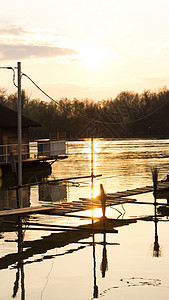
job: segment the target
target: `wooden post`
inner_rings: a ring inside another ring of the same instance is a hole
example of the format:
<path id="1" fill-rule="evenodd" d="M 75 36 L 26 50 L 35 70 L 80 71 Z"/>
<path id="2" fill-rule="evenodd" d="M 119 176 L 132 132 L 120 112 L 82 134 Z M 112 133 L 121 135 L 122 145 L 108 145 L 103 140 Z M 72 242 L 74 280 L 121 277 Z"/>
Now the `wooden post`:
<path id="1" fill-rule="evenodd" d="M 106 198 L 107 198 L 103 188 L 103 186 L 104 185 L 100 184 L 100 198 L 102 207 L 103 221 L 103 225 L 105 229 L 105 221 L 106 215 L 105 217 L 106 209 Z"/>
<path id="2" fill-rule="evenodd" d="M 155 220 L 154 218 L 155 226 L 155 239 L 154 243 L 153 256 L 158 257 L 160 256 L 160 247 L 158 242 L 157 225 L 158 221 L 157 216 L 157 190 L 158 176 L 158 172 L 157 168 L 154 168 L 152 171 L 153 182 L 154 194 L 154 216 Z"/>
<path id="3" fill-rule="evenodd" d="M 152 171 L 153 182 L 154 194 L 154 214 L 156 219 L 156 214 L 157 202 L 156 197 L 157 199 L 157 188 L 158 176 L 158 172 L 157 168 L 154 168 Z"/>

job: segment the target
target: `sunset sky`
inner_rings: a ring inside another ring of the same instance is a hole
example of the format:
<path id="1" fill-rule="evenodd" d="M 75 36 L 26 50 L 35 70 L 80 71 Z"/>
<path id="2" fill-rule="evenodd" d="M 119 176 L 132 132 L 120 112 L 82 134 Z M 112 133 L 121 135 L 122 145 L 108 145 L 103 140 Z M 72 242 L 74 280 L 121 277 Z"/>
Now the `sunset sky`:
<path id="1" fill-rule="evenodd" d="M 15 0 L 1 1 L 0 22 L 0 66 L 16 66 L 19 60 L 22 64 L 22 71 L 30 77 L 53 98 L 58 99 L 63 97 L 83 99 L 87 97 L 96 100 L 114 98 L 120 92 L 126 90 L 140 93 L 146 89 L 157 91 L 165 86 L 169 88 L 169 0 L 158 1 L 146 0 L 103 0 L 31 0 L 27 1 Z M 0 87 L 6 89 L 8 93 L 15 92 L 16 88 L 12 82 L 12 72 L 8 70 L 0 70 Z M 47 100 L 33 85 L 27 78 L 23 77 L 22 82 L 22 87 L 31 98 L 39 98 Z"/>

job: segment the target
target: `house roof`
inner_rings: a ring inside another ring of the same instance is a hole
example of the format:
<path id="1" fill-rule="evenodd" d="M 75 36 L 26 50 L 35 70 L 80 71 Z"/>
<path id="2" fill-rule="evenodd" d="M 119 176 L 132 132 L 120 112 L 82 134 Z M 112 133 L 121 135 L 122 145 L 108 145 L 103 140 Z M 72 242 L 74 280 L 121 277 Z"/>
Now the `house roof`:
<path id="1" fill-rule="evenodd" d="M 17 112 L 14 111 L 0 104 L 0 128 L 17 128 L 18 124 Z M 24 116 L 22 116 L 22 127 L 39 127 L 42 126 L 38 123 Z"/>

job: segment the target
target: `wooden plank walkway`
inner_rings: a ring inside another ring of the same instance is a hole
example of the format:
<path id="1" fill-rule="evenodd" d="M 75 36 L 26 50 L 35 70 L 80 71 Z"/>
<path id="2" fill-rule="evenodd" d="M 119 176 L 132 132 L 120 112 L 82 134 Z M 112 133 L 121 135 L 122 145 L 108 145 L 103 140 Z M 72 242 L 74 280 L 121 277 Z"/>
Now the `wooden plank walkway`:
<path id="1" fill-rule="evenodd" d="M 29 207 L 19 208 L 15 209 L 7 210 L 0 211 L 0 217 L 16 215 L 22 215 L 27 214 L 38 213 L 47 212 L 53 209 L 54 209 L 53 205 L 49 206 L 37 206 Z"/>
<path id="2" fill-rule="evenodd" d="M 25 215 L 29 214 L 38 213 L 43 214 L 41 213 L 56 215 L 64 215 L 76 212 L 94 209 L 95 208 L 100 208 L 102 207 L 101 202 L 98 195 L 98 197 L 93 199 L 87 198 L 80 198 L 79 201 L 66 202 L 58 204 L 51 205 L 45 206 L 40 206 L 28 207 L 16 209 L 0 211 L 0 217 L 15 215 Z M 139 188 L 113 193 L 107 193 L 106 196 L 106 207 L 110 206 L 128 203 L 133 203 L 133 202 L 137 203 L 136 199 L 130 199 L 126 197 L 151 192 L 153 192 L 153 186 L 147 186 L 145 187 Z M 159 190 L 163 190 L 167 188 L 169 189 L 169 183 L 160 183 L 159 182 L 158 187 Z"/>

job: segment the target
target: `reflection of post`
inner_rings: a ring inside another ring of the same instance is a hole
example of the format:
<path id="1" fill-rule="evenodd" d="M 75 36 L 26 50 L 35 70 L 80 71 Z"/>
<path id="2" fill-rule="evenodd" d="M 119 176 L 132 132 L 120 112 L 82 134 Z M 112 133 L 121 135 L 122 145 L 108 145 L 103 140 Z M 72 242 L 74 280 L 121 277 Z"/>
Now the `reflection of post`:
<path id="1" fill-rule="evenodd" d="M 18 259 L 17 267 L 16 280 L 14 284 L 13 294 L 12 297 L 15 298 L 18 292 L 19 284 L 20 272 L 21 274 L 21 300 L 25 300 L 25 294 L 24 279 L 24 275 L 23 260 Z M 22 218 L 18 217 L 18 254 L 20 254 L 23 250 L 23 245 L 22 247 L 23 242 L 23 238 L 22 223 Z"/>
<path id="2" fill-rule="evenodd" d="M 158 242 L 157 226 L 158 221 L 156 217 L 155 218 L 155 238 L 154 242 L 153 255 L 155 257 L 159 257 L 161 253 L 160 248 L 160 246 Z"/>
<path id="3" fill-rule="evenodd" d="M 96 275 L 96 262 L 95 247 L 95 237 L 93 233 L 93 264 L 94 278 L 94 287 L 93 296 L 94 300 L 96 298 L 98 298 L 98 287 L 96 283 L 96 278 L 97 280 Z"/>
<path id="4" fill-rule="evenodd" d="M 107 257 L 106 242 L 106 233 L 104 233 L 103 236 L 104 237 L 103 240 L 103 248 L 102 261 L 100 267 L 102 274 L 103 279 L 105 276 L 105 274 L 108 269 L 108 262 Z"/>
<path id="5" fill-rule="evenodd" d="M 91 199 L 93 199 L 93 135 L 91 135 Z M 93 216 L 93 210 L 91 210 L 92 218 Z M 93 222 L 93 219 L 92 220 Z"/>
<path id="6" fill-rule="evenodd" d="M 93 178 L 93 134 L 91 137 L 91 175 Z"/>

